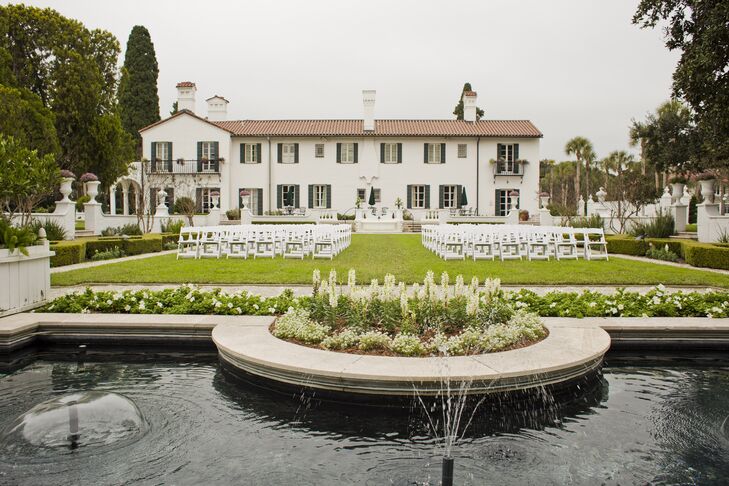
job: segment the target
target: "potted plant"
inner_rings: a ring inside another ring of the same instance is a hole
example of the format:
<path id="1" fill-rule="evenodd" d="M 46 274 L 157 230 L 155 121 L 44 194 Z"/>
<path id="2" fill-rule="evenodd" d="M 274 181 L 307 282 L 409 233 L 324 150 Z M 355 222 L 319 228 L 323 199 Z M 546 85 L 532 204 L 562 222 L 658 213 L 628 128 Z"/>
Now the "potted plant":
<path id="1" fill-rule="evenodd" d="M 397 209 L 402 209 L 403 205 L 403 201 L 402 200 L 399 196 L 395 201 L 395 205 Z"/>
<path id="2" fill-rule="evenodd" d="M 685 186 L 688 181 L 686 177 L 680 174 L 676 174 L 669 178 L 668 181 L 672 186 L 672 197 L 674 203 L 682 197 Z"/>
<path id="3" fill-rule="evenodd" d="M 217 160 L 221 163 L 224 163 L 225 162 L 225 158 L 223 157 L 219 157 Z"/>
<path id="4" fill-rule="evenodd" d="M 71 202 L 68 196 L 69 196 L 72 191 L 72 184 L 76 177 L 74 173 L 69 170 L 60 170 L 61 178 L 60 191 L 63 197 L 60 202 Z"/>
<path id="5" fill-rule="evenodd" d="M 185 160 L 182 158 L 178 158 L 176 161 L 178 165 L 184 165 Z"/>
<path id="6" fill-rule="evenodd" d="M 96 203 L 95 198 L 98 194 L 98 188 L 100 184 L 97 176 L 92 173 L 88 172 L 83 174 L 82 174 L 79 180 L 85 184 L 85 190 L 90 199 L 89 202 L 92 203 Z"/>
<path id="7" fill-rule="evenodd" d="M 530 216 L 528 211 L 523 209 L 519 211 L 519 220 L 522 221 L 528 221 Z"/>
<path id="8" fill-rule="evenodd" d="M 700 185 L 700 191 L 701 195 L 707 203 L 712 204 L 714 201 L 715 191 L 715 187 L 716 175 L 708 171 L 697 174 L 694 178 Z"/>

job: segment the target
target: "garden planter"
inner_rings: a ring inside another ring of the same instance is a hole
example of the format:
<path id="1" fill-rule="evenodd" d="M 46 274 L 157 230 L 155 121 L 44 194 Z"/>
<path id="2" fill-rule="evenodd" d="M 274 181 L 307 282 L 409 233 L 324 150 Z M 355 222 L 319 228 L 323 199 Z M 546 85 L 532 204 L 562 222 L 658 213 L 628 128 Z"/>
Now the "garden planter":
<path id="1" fill-rule="evenodd" d="M 546 195 L 548 196 L 540 196 L 540 207 L 546 209 L 549 203 L 550 196 Z"/>
<path id="2" fill-rule="evenodd" d="M 714 202 L 715 190 L 715 179 L 709 179 L 707 180 L 703 180 L 699 181 L 701 189 L 700 188 L 701 195 L 707 203 L 711 204 Z"/>
<path id="3" fill-rule="evenodd" d="M 72 191 L 72 184 L 74 179 L 69 177 L 61 178 L 60 191 L 61 195 L 62 193 L 63 198 L 58 202 L 71 202 L 69 196 Z"/>
<path id="4" fill-rule="evenodd" d="M 672 183 L 672 198 L 673 202 L 679 201 L 682 196 L 683 196 L 685 184 L 683 183 Z"/>
<path id="5" fill-rule="evenodd" d="M 0 249 L 0 317 L 32 309 L 46 302 L 50 289 L 50 257 L 54 254 L 46 244 L 28 247 L 28 257 L 15 250 L 12 254 L 8 249 Z"/>
<path id="6" fill-rule="evenodd" d="M 95 199 L 98 194 L 98 189 L 101 181 L 87 181 L 86 184 L 86 193 L 90 198 L 90 203 L 94 203 L 98 202 Z"/>

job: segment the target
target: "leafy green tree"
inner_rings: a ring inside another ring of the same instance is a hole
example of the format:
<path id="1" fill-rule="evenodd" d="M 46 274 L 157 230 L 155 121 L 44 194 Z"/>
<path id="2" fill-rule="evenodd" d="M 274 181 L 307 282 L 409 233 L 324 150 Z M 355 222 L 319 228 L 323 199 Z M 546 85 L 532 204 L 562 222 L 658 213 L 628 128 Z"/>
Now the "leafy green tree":
<path id="1" fill-rule="evenodd" d="M 60 149 L 57 154 L 58 164 L 77 173 L 89 171 L 105 173 L 104 185 L 108 185 L 126 170 L 126 166 L 133 158 L 133 143 L 130 137 L 126 138 L 120 122 L 111 121 L 106 118 L 119 118 L 117 103 L 117 64 L 120 47 L 115 37 L 107 31 L 86 29 L 80 22 L 64 17 L 52 9 L 40 9 L 19 4 L 0 7 L 0 68 L 0 76 L 13 82 L 15 88 L 26 89 L 39 97 L 44 107 L 52 111 Z M 120 131 L 112 136 L 110 130 Z M 118 145 L 109 146 L 110 141 Z"/>
<path id="2" fill-rule="evenodd" d="M 462 90 L 458 104 L 455 106 L 453 114 L 456 115 L 456 120 L 464 120 L 464 107 L 463 96 L 465 92 L 473 91 L 470 83 L 465 83 Z M 484 110 L 477 107 L 476 112 L 476 118 L 477 120 L 481 119 L 484 115 Z"/>
<path id="3" fill-rule="evenodd" d="M 640 135 L 642 147 L 642 157 L 650 160 L 658 171 L 681 172 L 700 169 L 701 162 L 697 153 L 697 135 L 692 123 L 690 110 L 681 102 L 674 99 L 666 102 L 659 106 L 655 113 L 647 115 L 645 122 L 639 124 L 640 129 L 636 128 L 636 136 Z"/>
<path id="4" fill-rule="evenodd" d="M 0 84 L 0 133 L 8 136 L 12 136 L 22 144 L 32 149 L 36 149 L 42 155 L 59 152 L 59 144 L 54 124 L 55 118 L 52 112 L 44 106 L 40 98 L 25 88 L 18 89 Z"/>
<path id="5" fill-rule="evenodd" d="M 611 221 L 613 231 L 622 233 L 626 231 L 629 220 L 637 215 L 646 204 L 656 202 L 657 192 L 651 181 L 647 177 L 642 177 L 640 163 L 634 163 L 633 156 L 624 151 L 613 151 L 603 161 L 608 171 L 612 171 L 616 174 L 614 178 L 612 187 L 606 188 L 609 196 L 614 202 L 611 206 L 612 217 Z"/>
<path id="6" fill-rule="evenodd" d="M 581 191 L 581 177 L 583 161 L 594 159 L 594 152 L 592 144 L 586 137 L 576 136 L 568 141 L 565 146 L 565 151 L 567 155 L 574 155 L 576 158 L 576 170 L 574 182 L 574 190 L 576 200 L 579 200 L 580 195 L 583 195 Z"/>
<path id="7" fill-rule="evenodd" d="M 726 167 L 729 163 L 729 78 L 727 74 L 729 63 L 729 7 L 725 0 L 641 0 L 632 21 L 642 28 L 652 28 L 665 23 L 665 42 L 668 49 L 680 51 L 681 56 L 673 75 L 673 90 L 676 97 L 685 100 L 694 112 L 701 143 L 697 148 L 701 150 L 704 165 L 711 167 Z"/>
<path id="8" fill-rule="evenodd" d="M 8 220 L 12 220 L 16 213 L 20 213 L 20 225 L 24 226 L 30 223 L 31 213 L 34 207 L 44 198 L 52 194 L 60 179 L 60 171 L 55 161 L 53 154 L 39 155 L 36 150 L 32 150 L 24 146 L 17 140 L 0 134 L 0 206 L 8 216 Z"/>
<path id="9" fill-rule="evenodd" d="M 144 26 L 137 25 L 133 27 L 128 40 L 127 46 L 119 89 L 119 103 L 121 119 L 123 127 L 136 141 L 137 157 L 141 157 L 142 149 L 142 140 L 138 130 L 160 119 L 157 83 L 159 71 L 154 48 L 149 32 Z"/>
<path id="10" fill-rule="evenodd" d="M 174 101 L 172 105 L 172 107 L 169 113 L 172 115 L 176 114 L 179 111 L 178 106 L 178 101 Z"/>

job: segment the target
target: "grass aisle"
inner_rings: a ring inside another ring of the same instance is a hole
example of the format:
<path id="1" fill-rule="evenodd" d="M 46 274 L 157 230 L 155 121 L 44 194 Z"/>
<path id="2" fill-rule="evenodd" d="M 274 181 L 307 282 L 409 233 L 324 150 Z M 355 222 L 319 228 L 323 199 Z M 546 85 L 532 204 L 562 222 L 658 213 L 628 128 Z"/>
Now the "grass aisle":
<path id="1" fill-rule="evenodd" d="M 227 284 L 310 284 L 313 269 L 319 268 L 324 276 L 333 267 L 346 282 L 346 272 L 351 268 L 356 269 L 359 283 L 367 283 L 375 277 L 381 282 L 387 272 L 408 283 L 421 282 L 427 271 L 432 270 L 438 275 L 443 271 L 448 271 L 452 280 L 460 273 L 468 281 L 474 274 L 482 280 L 487 277 L 499 277 L 504 284 L 546 285 L 553 284 L 572 285 L 652 285 L 657 284 L 729 287 L 729 276 L 698 270 L 680 268 L 616 258 L 609 261 L 494 261 L 444 261 L 422 247 L 419 235 L 353 235 L 352 245 L 333 260 L 284 260 L 279 257 L 275 259 L 243 260 L 234 259 L 176 260 L 174 254 L 53 274 L 52 285 L 73 285 L 89 283 L 172 283 Z"/>

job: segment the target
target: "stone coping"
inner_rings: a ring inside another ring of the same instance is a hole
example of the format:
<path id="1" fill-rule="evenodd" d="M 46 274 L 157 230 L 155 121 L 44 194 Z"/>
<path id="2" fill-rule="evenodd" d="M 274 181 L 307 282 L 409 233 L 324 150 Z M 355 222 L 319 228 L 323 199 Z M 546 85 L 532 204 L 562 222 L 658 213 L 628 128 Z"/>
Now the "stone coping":
<path id="1" fill-rule="evenodd" d="M 468 393 L 477 394 L 522 390 L 576 380 L 597 370 L 610 346 L 610 336 L 599 327 L 569 324 L 565 322 L 558 325 L 547 324 L 550 334 L 547 338 L 531 346 L 514 350 L 488 354 L 442 358 L 432 357 L 390 357 L 352 354 L 322 350 L 294 344 L 274 337 L 265 323 L 243 326 L 231 323 L 218 325 L 213 330 L 212 337 L 222 359 L 230 366 L 257 377 L 293 385 L 330 392 L 381 395 L 405 396 L 413 394 L 415 390 L 422 395 L 436 395 L 442 390 L 446 377 L 453 382 L 470 381 Z"/>

